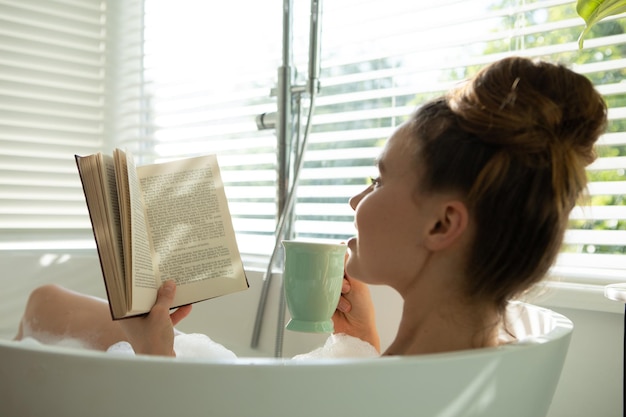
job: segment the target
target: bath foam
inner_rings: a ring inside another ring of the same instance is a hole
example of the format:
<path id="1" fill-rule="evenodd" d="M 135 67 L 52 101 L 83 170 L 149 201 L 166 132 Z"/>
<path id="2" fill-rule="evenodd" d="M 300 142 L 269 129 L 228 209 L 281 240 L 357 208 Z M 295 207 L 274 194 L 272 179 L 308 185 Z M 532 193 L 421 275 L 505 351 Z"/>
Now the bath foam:
<path id="1" fill-rule="evenodd" d="M 367 358 L 381 356 L 372 345 L 362 340 L 345 334 L 331 334 L 323 346 L 310 352 L 294 356 L 292 360 L 299 361 L 313 359 L 344 358 Z M 237 358 L 236 354 L 222 345 L 214 341 L 204 334 L 194 333 L 186 334 L 175 329 L 174 348 L 177 357 L 232 360 Z M 37 338 L 29 336 L 22 339 L 21 343 L 44 345 L 52 345 L 72 348 L 91 349 L 88 345 L 77 339 L 66 337 L 43 337 L 39 333 Z M 128 341 L 121 341 L 112 345 L 107 349 L 107 353 L 117 355 L 134 356 L 135 352 Z"/>
<path id="2" fill-rule="evenodd" d="M 294 356 L 292 359 L 297 361 L 322 358 L 367 358 L 380 356 L 372 345 L 357 338 L 344 334 L 331 334 L 323 346 L 311 352 Z M 212 340 L 206 335 L 197 333 L 187 334 L 178 332 L 174 339 L 174 350 L 177 357 L 216 359 L 236 359 L 237 355 L 222 345 Z M 131 345 L 124 340 L 113 345 L 107 349 L 108 353 L 124 355 L 135 355 L 134 351 Z"/>
<path id="3" fill-rule="evenodd" d="M 125 341 L 121 341 L 112 345 L 107 349 L 107 353 L 125 356 L 134 356 L 135 354 L 134 350 L 130 344 Z"/>
<path id="4" fill-rule="evenodd" d="M 212 340 L 207 335 L 196 333 L 184 334 L 177 335 L 174 339 L 174 349 L 177 356 L 186 357 L 220 359 L 236 359 L 237 357 L 234 353 L 222 345 Z"/>
<path id="5" fill-rule="evenodd" d="M 308 353 L 293 356 L 293 361 L 322 358 L 368 358 L 381 356 L 376 349 L 369 343 L 355 337 L 341 333 L 339 334 L 331 334 L 323 346 Z"/>
<path id="6" fill-rule="evenodd" d="M 27 336 L 21 339 L 22 343 L 34 345 L 52 345 L 71 348 L 84 349 L 89 349 L 90 347 L 85 343 L 78 339 L 68 337 L 58 338 L 48 337 L 43 340 L 31 336 Z"/>
<path id="7" fill-rule="evenodd" d="M 174 350 L 177 357 L 214 359 L 237 359 L 237 355 L 222 345 L 214 341 L 204 334 L 194 333 L 188 334 L 177 332 L 174 341 Z M 123 355 L 134 355 L 135 353 L 131 345 L 125 341 L 121 341 L 111 346 L 107 349 L 107 353 Z"/>

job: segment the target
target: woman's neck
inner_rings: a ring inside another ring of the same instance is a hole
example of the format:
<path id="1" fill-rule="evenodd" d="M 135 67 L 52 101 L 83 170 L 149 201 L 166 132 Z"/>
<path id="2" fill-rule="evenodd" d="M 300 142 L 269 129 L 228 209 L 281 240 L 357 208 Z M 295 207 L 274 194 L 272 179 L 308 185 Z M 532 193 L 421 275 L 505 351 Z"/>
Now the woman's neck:
<path id="1" fill-rule="evenodd" d="M 411 355 L 443 352 L 497 346 L 500 323 L 500 317 L 497 308 L 477 303 L 471 303 L 454 296 L 452 291 L 440 297 L 420 295 L 430 293 L 419 291 L 417 299 L 405 299 L 402 317 L 395 340 L 384 353 L 384 355 Z"/>

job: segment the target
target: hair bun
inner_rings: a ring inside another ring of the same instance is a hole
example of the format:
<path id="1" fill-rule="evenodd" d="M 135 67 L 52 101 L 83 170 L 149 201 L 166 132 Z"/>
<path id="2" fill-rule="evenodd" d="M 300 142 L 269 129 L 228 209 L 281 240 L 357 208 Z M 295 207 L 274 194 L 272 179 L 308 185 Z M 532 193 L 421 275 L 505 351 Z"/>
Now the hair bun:
<path id="1" fill-rule="evenodd" d="M 472 133 L 485 142 L 528 157 L 536 162 L 543 161 L 549 162 L 554 160 L 554 153 L 573 151 L 580 164 L 586 166 L 595 159 L 594 144 L 606 126 L 606 104 L 588 79 L 561 66 L 543 62 L 534 62 L 526 58 L 512 57 L 500 61 L 485 68 L 477 74 L 473 81 L 450 93 L 448 100 L 449 106 L 457 116 L 463 129 Z"/>

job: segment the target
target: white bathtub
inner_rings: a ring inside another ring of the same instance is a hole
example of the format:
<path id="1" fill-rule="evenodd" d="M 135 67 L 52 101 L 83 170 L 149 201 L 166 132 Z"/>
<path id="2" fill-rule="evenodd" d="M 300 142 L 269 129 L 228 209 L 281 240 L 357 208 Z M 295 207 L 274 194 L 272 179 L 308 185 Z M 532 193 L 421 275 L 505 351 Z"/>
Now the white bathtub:
<path id="1" fill-rule="evenodd" d="M 151 357 L 120 357 L 105 353 L 50 346 L 36 346 L 0 339 L 0 416 L 238 416 L 401 416 L 446 417 L 474 416 L 539 417 L 546 415 L 560 375 L 572 332 L 572 322 L 560 315 L 531 305 L 522 305 L 528 314 L 523 326 L 518 326 L 513 331 L 530 335 L 526 342 L 507 345 L 499 348 L 412 357 L 381 358 L 362 360 L 328 360 L 303 363 L 268 357 L 244 358 L 229 362 Z M 221 311 L 240 310 L 243 305 L 251 307 L 243 314 L 250 319 L 225 324 L 217 330 L 221 337 L 225 328 L 249 334 L 256 307 L 254 302 L 245 303 L 236 297 L 237 307 L 232 307 L 223 297 Z M 307 335 L 287 332 L 286 344 L 299 338 L 307 339 Z M 237 342 L 214 338 L 237 351 Z M 74 265 L 84 273 L 92 259 Z M 33 273 L 52 272 L 52 276 L 61 278 L 54 270 L 42 271 L 31 265 Z M 309 339 L 304 344 L 318 344 L 321 339 Z M 251 278 L 252 289 L 261 285 Z M 230 321 L 227 313 L 220 322 Z M 270 334 L 275 323 L 268 323 Z M 36 279 L 28 285 L 43 283 Z M 13 313 L 15 321 L 21 311 Z"/>

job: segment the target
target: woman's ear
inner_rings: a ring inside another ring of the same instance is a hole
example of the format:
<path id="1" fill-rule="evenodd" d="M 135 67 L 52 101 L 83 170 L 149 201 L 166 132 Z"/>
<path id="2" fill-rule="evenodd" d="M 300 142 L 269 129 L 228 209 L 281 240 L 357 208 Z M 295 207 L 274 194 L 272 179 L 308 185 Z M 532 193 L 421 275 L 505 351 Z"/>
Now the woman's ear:
<path id="1" fill-rule="evenodd" d="M 443 202 L 436 213 L 436 217 L 433 222 L 424 242 L 426 247 L 433 251 L 437 251 L 445 249 L 456 243 L 468 228 L 469 216 L 468 210 L 464 203 L 456 200 Z"/>

